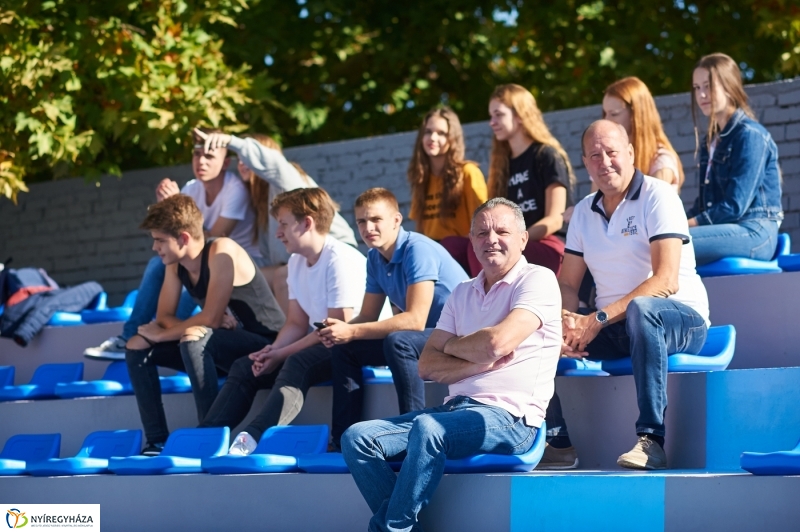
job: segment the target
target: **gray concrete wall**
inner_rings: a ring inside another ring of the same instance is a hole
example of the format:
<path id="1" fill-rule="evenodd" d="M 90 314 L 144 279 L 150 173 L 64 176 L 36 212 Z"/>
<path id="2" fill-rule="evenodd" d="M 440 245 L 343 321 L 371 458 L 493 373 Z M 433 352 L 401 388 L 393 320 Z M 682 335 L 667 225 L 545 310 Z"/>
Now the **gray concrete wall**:
<path id="1" fill-rule="evenodd" d="M 78 179 L 32 185 L 30 194 L 21 194 L 19 206 L 0 199 L 0 262 L 13 255 L 15 266 L 34 265 L 45 267 L 61 284 L 72 284 L 89 280 L 100 281 L 109 293 L 111 304 L 118 304 L 126 292 L 135 288 L 144 265 L 151 255 L 148 238 L 137 229 L 146 206 L 152 202 L 154 186 L 162 177 L 171 177 L 181 184 L 192 177 L 189 165 L 125 173 L 124 178 L 106 177 L 97 184 Z M 372 186 L 384 186 L 395 191 L 407 213 L 409 194 L 405 173 L 415 133 L 411 132 L 370 138 L 286 149 L 287 156 L 301 164 L 342 206 L 345 217 L 352 222 L 352 202 L 360 192 Z M 799 79 L 747 87 L 757 117 L 770 131 L 778 145 L 784 178 L 783 204 L 787 216 L 781 230 L 792 234 L 795 252 L 800 250 L 800 83 Z M 688 205 L 697 195 L 696 164 L 694 160 L 695 145 L 688 92 L 656 99 L 667 132 L 683 163 L 687 179 L 681 196 Z M 580 159 L 580 132 L 601 113 L 599 105 L 546 113 L 546 121 L 569 153 L 577 173 L 579 198 L 589 192 L 589 181 Z M 466 124 L 467 155 L 487 171 L 491 132 L 486 122 Z"/>

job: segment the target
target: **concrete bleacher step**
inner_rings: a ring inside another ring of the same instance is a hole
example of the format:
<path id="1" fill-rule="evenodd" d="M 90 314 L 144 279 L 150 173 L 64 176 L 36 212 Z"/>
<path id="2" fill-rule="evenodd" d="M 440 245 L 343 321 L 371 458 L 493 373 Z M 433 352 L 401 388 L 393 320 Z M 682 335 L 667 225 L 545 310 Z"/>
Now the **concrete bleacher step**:
<path id="1" fill-rule="evenodd" d="M 710 318 L 713 325 L 733 324 L 737 330 L 736 350 L 735 355 L 728 369 L 800 367 L 800 329 L 797 325 L 797 317 L 800 313 L 800 272 L 784 272 L 775 274 L 746 275 L 708 278 L 703 279 L 709 298 Z"/>
<path id="2" fill-rule="evenodd" d="M 16 366 L 15 384 L 27 383 L 38 366 L 45 363 L 84 362 L 83 352 L 86 348 L 100 345 L 104 341 L 121 333 L 123 322 L 112 322 L 70 327 L 47 327 L 24 348 L 19 346 L 9 339 L 0 338 L 0 366 Z M 84 378 L 88 380 L 100 379 L 109 363 L 88 361 L 85 365 Z"/>
<path id="3" fill-rule="evenodd" d="M 743 451 L 768 452 L 792 448 L 800 436 L 800 367 L 701 373 L 669 374 L 668 395 L 666 451 L 671 468 L 739 471 L 739 457 Z M 634 383 L 632 376 L 591 378 L 558 377 L 556 383 L 573 443 L 578 451 L 582 469 L 619 471 L 616 461 L 619 455 L 629 450 L 635 443 L 634 423 L 638 415 Z M 14 423 L 0 424 L 0 442 L 16 433 L 62 432 L 62 457 L 76 453 L 84 437 L 91 431 L 140 428 L 140 421 L 134 396 L 0 403 L 0 419 L 14 419 Z M 396 415 L 398 411 L 396 393 L 393 384 L 366 385 L 364 418 L 371 419 Z M 331 423 L 331 386 L 323 386 L 310 389 L 305 406 L 296 420 L 296 424 Z M 164 395 L 164 403 L 170 429 L 196 426 L 197 418 L 192 394 Z M 429 383 L 425 386 L 428 406 L 439 405 L 447 393 L 446 386 Z M 266 391 L 261 391 L 249 416 L 240 427 L 232 428 L 233 435 L 247 423 L 266 399 Z"/>
<path id="4" fill-rule="evenodd" d="M 576 531 L 624 531 L 795 530 L 800 519 L 800 507 L 795 500 L 800 487 L 800 477 L 757 477 L 746 474 L 716 474 L 699 471 L 674 471 L 654 473 L 571 472 L 557 473 L 445 475 L 421 519 L 425 530 L 471 532 Z M 12 499 L 34 504 L 100 503 L 103 531 L 128 531 L 132 522 L 153 531 L 210 530 L 352 531 L 366 529 L 371 513 L 349 474 L 317 475 L 290 473 L 247 475 L 190 475 L 119 477 L 112 475 L 44 478 L 22 477 L 0 477 L 0 493 L 15 495 Z"/>

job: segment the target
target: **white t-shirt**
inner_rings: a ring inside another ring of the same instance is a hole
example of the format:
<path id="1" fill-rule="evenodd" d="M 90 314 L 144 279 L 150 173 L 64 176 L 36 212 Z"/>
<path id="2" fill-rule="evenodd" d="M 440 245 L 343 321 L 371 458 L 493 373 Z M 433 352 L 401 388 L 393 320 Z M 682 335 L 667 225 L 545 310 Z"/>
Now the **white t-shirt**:
<path id="1" fill-rule="evenodd" d="M 328 235 L 319 259 L 313 266 L 309 266 L 306 258 L 298 254 L 291 254 L 288 263 L 288 281 L 289 299 L 296 301 L 308 316 L 310 326 L 327 318 L 329 308 L 354 308 L 354 316 L 359 314 L 365 293 L 367 264 L 366 257 L 355 248 Z"/>
<path id="2" fill-rule="evenodd" d="M 665 238 L 680 238 L 683 242 L 679 270 L 679 291 L 668 297 L 686 304 L 700 314 L 710 326 L 707 292 L 695 269 L 695 254 L 690 238 L 687 218 L 680 198 L 666 182 L 644 175 L 637 170 L 625 197 L 608 220 L 603 210 L 602 192 L 591 194 L 576 205 L 569 227 L 565 252 L 583 257 L 595 281 L 596 287 L 596 308 L 601 309 L 617 301 L 631 292 L 644 281 L 653 275 L 650 242 Z"/>
<path id="3" fill-rule="evenodd" d="M 240 178 L 231 172 L 226 172 L 222 189 L 210 205 L 206 202 L 206 192 L 202 182 L 195 179 L 188 182 L 180 192 L 193 198 L 204 217 L 204 228 L 209 231 L 220 217 L 238 221 L 229 237 L 246 250 L 249 255 L 255 259 L 261 259 L 261 253 L 257 243 L 253 242 L 253 227 L 255 223 L 255 214 L 250 201 L 249 193 L 245 184 Z"/>

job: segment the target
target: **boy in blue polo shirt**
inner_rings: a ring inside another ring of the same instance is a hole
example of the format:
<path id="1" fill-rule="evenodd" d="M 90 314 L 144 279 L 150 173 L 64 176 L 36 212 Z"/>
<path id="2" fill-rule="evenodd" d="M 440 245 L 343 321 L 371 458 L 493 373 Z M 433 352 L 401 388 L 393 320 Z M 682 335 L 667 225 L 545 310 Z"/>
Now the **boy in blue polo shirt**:
<path id="1" fill-rule="evenodd" d="M 392 371 L 401 414 L 423 409 L 425 405 L 423 382 L 418 374 L 417 364 L 421 352 L 437 321 L 446 300 L 457 284 L 467 279 L 466 273 L 442 246 L 421 234 L 404 230 L 397 200 L 392 192 L 383 188 L 373 188 L 362 193 L 355 201 L 355 215 L 359 233 L 368 247 L 366 291 L 359 315 L 347 323 L 330 317 L 324 321 L 326 327 L 319 331 L 322 342 L 333 350 L 333 408 L 332 431 L 333 443 L 338 448 L 341 435 L 350 425 L 361 420 L 363 396 L 362 367 L 388 365 Z M 387 296 L 392 304 L 401 311 L 389 319 L 377 321 Z"/>

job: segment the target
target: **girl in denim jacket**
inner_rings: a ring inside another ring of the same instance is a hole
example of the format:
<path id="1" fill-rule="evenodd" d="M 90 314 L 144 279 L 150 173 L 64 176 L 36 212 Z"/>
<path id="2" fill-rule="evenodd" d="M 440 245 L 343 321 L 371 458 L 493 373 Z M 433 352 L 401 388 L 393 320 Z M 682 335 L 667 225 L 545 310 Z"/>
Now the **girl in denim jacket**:
<path id="1" fill-rule="evenodd" d="M 771 260 L 776 249 L 778 229 L 783 217 L 781 205 L 781 177 L 778 161 L 778 149 L 769 132 L 755 120 L 742 84 L 740 70 L 734 60 L 725 54 L 717 53 L 702 57 L 693 73 L 692 110 L 697 136 L 696 113 L 697 106 L 709 120 L 707 133 L 699 147 L 699 196 L 687 214 L 698 266 L 726 257 L 742 257 L 760 260 Z"/>

